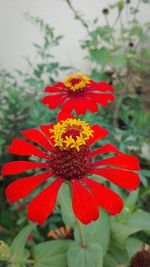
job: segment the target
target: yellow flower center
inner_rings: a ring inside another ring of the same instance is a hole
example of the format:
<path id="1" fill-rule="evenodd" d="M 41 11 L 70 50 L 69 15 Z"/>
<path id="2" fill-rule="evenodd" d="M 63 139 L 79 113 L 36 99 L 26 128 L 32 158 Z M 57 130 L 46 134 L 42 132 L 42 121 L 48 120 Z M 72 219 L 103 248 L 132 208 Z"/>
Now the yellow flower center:
<path id="1" fill-rule="evenodd" d="M 67 89 L 74 92 L 78 90 L 82 90 L 83 89 L 88 85 L 90 80 L 89 77 L 81 73 L 77 73 L 72 75 L 71 75 L 67 77 L 66 78 L 64 81 L 64 83 Z"/>
<path id="2" fill-rule="evenodd" d="M 57 123 L 53 128 L 53 129 L 48 130 L 54 134 L 50 137 L 54 139 L 54 145 L 55 147 L 59 147 L 61 150 L 65 150 L 74 148 L 78 151 L 79 151 L 81 146 L 86 145 L 86 143 L 89 139 L 89 138 L 93 136 L 93 131 L 90 126 L 90 125 L 79 119 L 75 119 L 69 118 L 67 119 Z"/>

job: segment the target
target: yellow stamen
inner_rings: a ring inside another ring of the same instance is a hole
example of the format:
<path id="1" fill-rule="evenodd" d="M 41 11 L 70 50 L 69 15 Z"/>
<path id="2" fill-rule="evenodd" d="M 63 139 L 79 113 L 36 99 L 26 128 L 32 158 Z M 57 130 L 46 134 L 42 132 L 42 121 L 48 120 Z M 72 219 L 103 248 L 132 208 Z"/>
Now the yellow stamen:
<path id="1" fill-rule="evenodd" d="M 67 77 L 66 78 L 64 81 L 64 83 L 67 89 L 74 92 L 78 90 L 82 90 L 84 88 L 88 85 L 90 80 L 89 77 L 81 73 L 77 73 L 72 75 L 71 75 Z M 75 79 L 79 79 L 80 80 L 76 83 L 74 84 L 71 82 Z"/>
<path id="2" fill-rule="evenodd" d="M 74 148 L 78 151 L 80 150 L 80 146 L 85 145 L 86 145 L 86 142 L 90 139 L 88 138 L 93 137 L 93 131 L 90 126 L 90 125 L 79 119 L 75 119 L 69 118 L 65 120 L 63 120 L 55 125 L 54 124 L 54 128 L 49 130 L 49 131 L 54 134 L 50 137 L 54 139 L 54 145 L 55 147 L 59 147 L 62 150 L 66 150 L 70 148 Z M 77 133 L 77 134 L 74 138 L 71 133 L 72 132 L 73 133 L 75 130 Z M 68 134 L 67 136 L 67 132 L 68 130 Z"/>

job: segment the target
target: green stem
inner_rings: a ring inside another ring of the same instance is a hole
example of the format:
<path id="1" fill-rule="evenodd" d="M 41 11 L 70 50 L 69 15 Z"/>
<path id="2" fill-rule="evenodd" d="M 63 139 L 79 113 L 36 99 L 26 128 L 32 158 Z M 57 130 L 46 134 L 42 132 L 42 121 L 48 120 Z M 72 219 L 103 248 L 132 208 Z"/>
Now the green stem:
<path id="1" fill-rule="evenodd" d="M 81 246 L 82 248 L 86 248 L 87 245 L 83 235 L 80 223 L 78 219 L 76 217 L 76 224 L 78 228 L 80 240 L 81 242 Z"/>

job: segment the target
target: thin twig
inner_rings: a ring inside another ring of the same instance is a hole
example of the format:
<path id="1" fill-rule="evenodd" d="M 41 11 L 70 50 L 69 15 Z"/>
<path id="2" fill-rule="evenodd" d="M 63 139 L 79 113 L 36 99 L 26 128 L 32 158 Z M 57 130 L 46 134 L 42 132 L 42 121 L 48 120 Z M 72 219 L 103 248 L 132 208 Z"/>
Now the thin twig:
<path id="1" fill-rule="evenodd" d="M 117 16 L 112 26 L 112 28 L 114 28 L 118 22 L 120 17 L 120 12 L 118 12 Z"/>
<path id="2" fill-rule="evenodd" d="M 73 6 L 70 0 L 64 0 L 68 5 L 73 12 L 76 19 L 79 20 L 84 27 L 88 33 L 90 33 L 88 24 L 87 23 L 77 11 Z"/>
<path id="3" fill-rule="evenodd" d="M 138 11 L 141 3 L 141 0 L 138 0 L 136 6 L 135 10 Z M 137 12 L 135 12 L 134 16 L 134 20 L 136 20 Z"/>
<path id="4" fill-rule="evenodd" d="M 109 34 L 110 34 L 112 40 L 112 44 L 114 47 L 114 49 L 116 45 L 114 35 L 113 37 L 113 32 L 111 27 L 110 26 L 109 19 L 108 21 L 108 17 L 105 13 L 104 15 L 104 19 L 105 17 L 106 24 L 109 30 Z"/>

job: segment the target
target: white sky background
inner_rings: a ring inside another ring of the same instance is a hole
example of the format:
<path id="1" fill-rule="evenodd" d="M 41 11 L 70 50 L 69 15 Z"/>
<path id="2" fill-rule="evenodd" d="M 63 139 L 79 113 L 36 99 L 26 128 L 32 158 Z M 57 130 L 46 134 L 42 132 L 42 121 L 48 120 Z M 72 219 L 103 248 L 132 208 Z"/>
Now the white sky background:
<path id="1" fill-rule="evenodd" d="M 30 15 L 34 16 L 38 16 L 55 28 L 56 35 L 64 35 L 64 37 L 61 41 L 60 45 L 55 49 L 56 59 L 59 62 L 64 65 L 72 65 L 78 69 L 86 72 L 88 68 L 85 60 L 83 60 L 84 52 L 80 48 L 79 40 L 83 39 L 86 34 L 85 30 L 81 25 L 79 21 L 75 20 L 72 12 L 63 0 L 0 0 L 0 62 L 5 68 L 11 70 L 16 69 L 26 70 L 27 66 L 24 57 L 26 56 L 33 58 L 34 47 L 32 47 L 32 43 L 41 43 L 41 35 L 36 27 L 24 19 L 24 13 L 29 12 Z M 101 10 L 109 4 L 116 2 L 115 0 L 71 0 L 76 9 L 80 10 L 86 20 L 92 21 L 97 16 L 99 16 L 100 23 L 104 25 L 104 18 L 101 12 Z M 142 4 L 139 18 L 143 22 L 148 21 L 150 12 L 147 5 Z M 111 14 L 110 20 L 114 20 L 114 14 Z M 132 0 L 133 4 L 137 2 L 137 0 Z"/>

